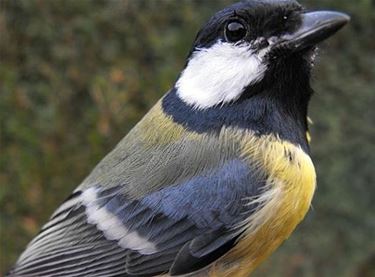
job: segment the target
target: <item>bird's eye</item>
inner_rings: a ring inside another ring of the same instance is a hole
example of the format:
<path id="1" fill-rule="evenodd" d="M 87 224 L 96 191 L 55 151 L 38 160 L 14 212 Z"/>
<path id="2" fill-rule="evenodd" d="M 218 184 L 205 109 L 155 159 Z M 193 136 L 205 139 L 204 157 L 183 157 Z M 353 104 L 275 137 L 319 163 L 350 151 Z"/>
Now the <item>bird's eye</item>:
<path id="1" fill-rule="evenodd" d="M 241 22 L 237 21 L 232 21 L 228 23 L 225 28 L 225 37 L 228 42 L 236 42 L 242 39 L 246 36 L 247 31 L 245 27 Z"/>

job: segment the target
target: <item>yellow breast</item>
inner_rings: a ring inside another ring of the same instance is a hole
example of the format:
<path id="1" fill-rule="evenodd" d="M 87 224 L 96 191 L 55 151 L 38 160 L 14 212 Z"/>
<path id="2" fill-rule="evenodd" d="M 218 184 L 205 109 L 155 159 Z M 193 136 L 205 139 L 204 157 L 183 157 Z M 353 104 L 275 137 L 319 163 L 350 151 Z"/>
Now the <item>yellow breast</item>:
<path id="1" fill-rule="evenodd" d="M 233 276 L 238 277 L 247 276 L 283 242 L 292 232 L 308 211 L 315 190 L 316 178 L 314 167 L 310 157 L 299 147 L 270 135 L 255 140 L 253 136 L 243 144 L 244 158 L 253 157 L 248 162 L 255 166 L 264 168 L 267 175 L 266 186 L 261 196 L 255 199 L 249 199 L 249 204 L 257 202 L 259 209 L 240 226 L 244 231 L 236 246 L 212 268 L 210 276 Z"/>
<path id="2" fill-rule="evenodd" d="M 165 116 L 159 102 L 139 125 L 135 130 L 144 130 L 138 133 L 136 132 L 132 135 L 137 139 L 143 135 L 148 134 L 144 139 L 148 145 L 158 144 L 167 144 L 182 138 L 199 141 L 200 145 L 219 145 L 218 151 L 223 148 L 231 147 L 242 156 L 243 160 L 249 163 L 249 167 L 265 173 L 266 185 L 260 197 L 253 199 L 248 199 L 249 205 L 256 203 L 259 209 L 238 227 L 243 229 L 243 234 L 234 248 L 209 269 L 203 271 L 200 276 L 207 276 L 207 270 L 211 276 L 246 277 L 288 237 L 303 218 L 308 210 L 314 193 L 316 180 L 314 167 L 310 158 L 300 147 L 272 135 L 258 137 L 252 132 L 244 130 L 229 128 L 223 128 L 217 138 L 212 136 L 187 131 L 181 126 L 173 122 L 171 118 Z M 155 122 L 162 123 L 163 130 L 154 128 Z M 211 140 L 218 140 L 215 144 Z"/>

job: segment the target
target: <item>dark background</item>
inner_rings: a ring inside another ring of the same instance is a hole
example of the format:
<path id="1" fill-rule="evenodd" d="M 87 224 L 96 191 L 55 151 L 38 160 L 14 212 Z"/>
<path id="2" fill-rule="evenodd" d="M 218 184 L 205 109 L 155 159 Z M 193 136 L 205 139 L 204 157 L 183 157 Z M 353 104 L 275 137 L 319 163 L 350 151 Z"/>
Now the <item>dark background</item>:
<path id="1" fill-rule="evenodd" d="M 106 1 L 69 0 L 65 1 L 29 0 L 18 1 L 0 0 L 0 9 L 0 198 L 1 232 L 0 236 L 1 264 L 0 274 L 6 271 L 54 210 L 82 180 L 98 162 L 132 127 L 172 84 L 183 67 L 188 50 L 200 25 L 214 12 L 232 1 L 112 0 Z M 316 92 L 311 104 L 310 115 L 314 122 L 312 129 L 312 152 L 318 175 L 318 187 L 310 214 L 280 249 L 257 270 L 256 276 L 375 276 L 375 219 L 374 215 L 375 149 L 375 0 L 342 1 L 336 0 L 302 1 L 308 8 L 329 8 L 345 11 L 352 16 L 351 24 L 322 46 L 313 78 L 313 86 Z"/>

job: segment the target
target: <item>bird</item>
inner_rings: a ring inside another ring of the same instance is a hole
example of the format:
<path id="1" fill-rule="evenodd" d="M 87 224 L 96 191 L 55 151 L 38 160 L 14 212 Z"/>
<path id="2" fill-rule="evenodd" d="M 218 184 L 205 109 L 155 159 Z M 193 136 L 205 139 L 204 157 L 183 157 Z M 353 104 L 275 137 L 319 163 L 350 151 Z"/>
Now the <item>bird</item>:
<path id="1" fill-rule="evenodd" d="M 308 107 L 313 91 L 310 81 L 318 44 L 330 37 L 348 23 L 350 18 L 347 14 L 335 11 L 308 11 L 295 0 L 247 0 L 230 5 L 214 14 L 199 31 L 188 54 L 185 66 L 171 88 L 118 144 L 93 170 L 51 216 L 40 232 L 28 245 L 7 276 L 248 276 L 288 238 L 309 210 L 316 186 L 316 174 L 311 157 L 309 141 Z"/>

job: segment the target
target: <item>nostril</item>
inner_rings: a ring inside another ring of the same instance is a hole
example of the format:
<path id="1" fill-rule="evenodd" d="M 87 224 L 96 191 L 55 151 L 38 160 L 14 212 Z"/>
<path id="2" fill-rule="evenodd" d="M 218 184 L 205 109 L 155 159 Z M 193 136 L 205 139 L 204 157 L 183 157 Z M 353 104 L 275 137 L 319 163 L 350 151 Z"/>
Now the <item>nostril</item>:
<path id="1" fill-rule="evenodd" d="M 262 48 L 260 49 L 268 47 L 270 45 L 267 39 L 263 38 L 259 41 L 259 48 Z"/>
<path id="2" fill-rule="evenodd" d="M 270 46 L 270 44 L 267 39 L 264 39 L 262 42 L 262 48 L 264 48 Z"/>

